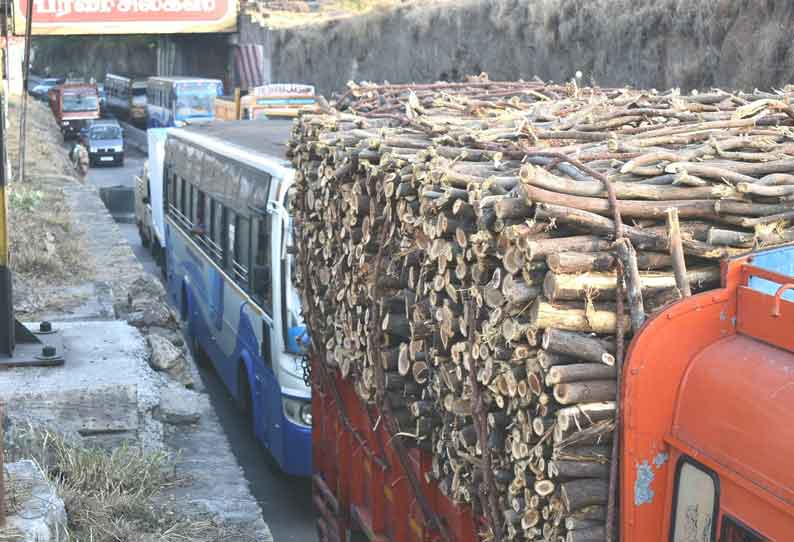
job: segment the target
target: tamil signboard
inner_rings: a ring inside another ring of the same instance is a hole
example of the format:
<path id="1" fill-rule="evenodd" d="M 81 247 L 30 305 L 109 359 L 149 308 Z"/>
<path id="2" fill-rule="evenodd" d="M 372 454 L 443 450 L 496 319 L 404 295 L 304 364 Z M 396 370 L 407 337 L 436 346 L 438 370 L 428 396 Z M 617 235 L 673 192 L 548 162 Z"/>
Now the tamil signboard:
<path id="1" fill-rule="evenodd" d="M 231 32 L 236 31 L 237 19 L 237 0 L 33 0 L 33 35 L 146 34 L 165 34 Z M 15 33 L 24 33 L 28 7 L 26 0 L 14 0 Z"/>

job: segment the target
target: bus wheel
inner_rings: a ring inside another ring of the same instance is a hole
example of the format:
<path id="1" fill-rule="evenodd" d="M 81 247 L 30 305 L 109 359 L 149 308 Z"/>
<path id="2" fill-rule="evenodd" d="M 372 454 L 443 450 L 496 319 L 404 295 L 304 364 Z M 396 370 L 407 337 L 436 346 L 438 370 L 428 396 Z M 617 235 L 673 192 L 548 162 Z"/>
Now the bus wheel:
<path id="1" fill-rule="evenodd" d="M 250 418 L 252 414 L 251 395 L 251 390 L 246 369 L 244 364 L 240 362 L 240 366 L 238 370 L 238 396 L 236 400 L 237 406 L 239 410 L 246 419 Z"/>

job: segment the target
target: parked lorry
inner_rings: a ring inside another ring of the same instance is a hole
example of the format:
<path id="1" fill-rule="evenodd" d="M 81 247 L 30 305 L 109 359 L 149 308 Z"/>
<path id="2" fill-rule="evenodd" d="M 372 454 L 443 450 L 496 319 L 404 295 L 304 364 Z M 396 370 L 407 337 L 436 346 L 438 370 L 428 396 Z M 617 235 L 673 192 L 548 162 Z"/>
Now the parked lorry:
<path id="1" fill-rule="evenodd" d="M 794 245 L 754 253 L 722 262 L 722 287 L 680 300 L 648 320 L 630 344 L 619 392 L 622 401 L 618 525 L 622 542 L 787 542 L 794 539 L 794 345 Z M 319 536 L 321 541 L 441 541 L 472 542 L 480 539 L 483 518 L 473 514 L 470 507 L 453 503 L 428 479 L 433 456 L 417 447 L 400 454 L 379 413 L 360 399 L 352 384 L 315 356 L 312 363 L 314 495 Z M 566 541 L 604 541 L 603 524 L 598 520 L 578 538 L 569 532 Z M 587 519 L 578 518 L 579 524 L 587 527 Z"/>
<path id="2" fill-rule="evenodd" d="M 98 91 L 95 84 L 85 83 L 72 83 L 68 82 L 50 89 L 48 93 L 50 106 L 65 140 L 77 137 L 82 129 L 87 127 L 89 121 L 100 119 L 100 105 Z"/>

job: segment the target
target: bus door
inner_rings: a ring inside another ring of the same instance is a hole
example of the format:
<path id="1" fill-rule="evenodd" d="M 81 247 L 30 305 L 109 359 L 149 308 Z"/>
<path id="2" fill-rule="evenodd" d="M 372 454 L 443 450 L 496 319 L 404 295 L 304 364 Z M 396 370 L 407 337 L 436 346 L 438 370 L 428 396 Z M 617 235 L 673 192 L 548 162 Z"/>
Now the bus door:
<path id="1" fill-rule="evenodd" d="M 273 319 L 265 314 L 262 318 L 262 335 L 261 354 L 255 362 L 255 384 L 254 399 L 256 403 L 255 411 L 260 413 L 259 420 L 254 419 L 255 427 L 255 432 L 258 438 L 269 448 L 272 443 L 272 437 L 279 422 L 280 414 L 280 404 L 277 400 L 280 396 L 279 386 L 274 372 L 272 351 L 273 325 Z"/>
<path id="2" fill-rule="evenodd" d="M 260 355 L 256 365 L 256 392 L 257 410 L 262 413 L 260 419 L 255 421 L 255 433 L 267 447 L 272 447 L 274 436 L 279 433 L 278 429 L 281 417 L 280 388 L 277 376 L 277 349 L 274 342 L 279 318 L 273 311 L 272 240 L 272 224 L 276 217 L 269 211 L 257 210 L 252 221 L 253 236 L 256 241 L 256 251 L 253 264 L 254 297 L 264 310 L 261 320 L 261 336 Z"/>

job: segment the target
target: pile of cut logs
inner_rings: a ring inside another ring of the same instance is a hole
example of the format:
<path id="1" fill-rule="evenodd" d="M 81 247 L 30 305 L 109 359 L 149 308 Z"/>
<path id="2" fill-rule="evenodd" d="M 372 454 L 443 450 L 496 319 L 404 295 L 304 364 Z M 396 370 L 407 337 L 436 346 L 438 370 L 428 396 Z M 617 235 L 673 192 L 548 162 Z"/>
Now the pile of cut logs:
<path id="1" fill-rule="evenodd" d="M 332 111 L 302 117 L 294 128 L 289 152 L 297 171 L 294 206 L 299 246 L 298 284 L 313 342 L 327 367 L 352 380 L 360 397 L 387 410 L 403 443 L 432 453 L 432 476 L 451 500 L 472 504 L 485 522 L 484 539 L 568 542 L 600 542 L 606 536 L 619 375 L 625 344 L 647 316 L 676 299 L 719 285 L 719 259 L 794 239 L 794 109 L 789 105 L 793 92 L 744 94 L 719 91 L 689 95 L 523 82 L 500 83 L 481 78 L 458 84 L 353 86 Z"/>

